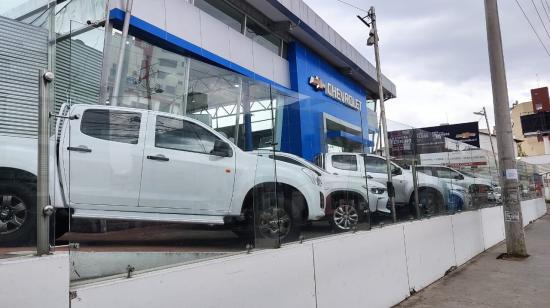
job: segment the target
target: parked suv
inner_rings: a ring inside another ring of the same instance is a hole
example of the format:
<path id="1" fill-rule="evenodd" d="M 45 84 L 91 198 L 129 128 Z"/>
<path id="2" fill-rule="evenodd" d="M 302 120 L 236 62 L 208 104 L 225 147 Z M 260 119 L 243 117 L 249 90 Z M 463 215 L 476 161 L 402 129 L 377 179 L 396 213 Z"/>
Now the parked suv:
<path id="1" fill-rule="evenodd" d="M 286 165 L 278 166 L 276 176 L 273 167 L 273 160 L 242 151 L 222 135 L 197 120 L 172 114 L 129 108 L 79 104 L 71 106 L 63 105 L 60 114 L 72 120 L 59 118 L 56 129 L 57 135 L 51 138 L 50 189 L 51 202 L 58 210 L 57 230 L 63 229 L 61 213 L 71 210 L 73 218 L 179 222 L 196 224 L 225 225 L 241 235 L 250 236 L 254 230 L 249 227 L 255 221 L 257 235 L 269 238 L 293 239 L 297 237 L 300 227 L 308 221 L 321 219 L 326 215 L 320 205 L 319 188 L 308 175 Z M 0 136 L 0 245 L 19 245 L 35 241 L 36 206 L 37 139 Z"/>
<path id="2" fill-rule="evenodd" d="M 382 184 L 387 184 L 387 167 L 385 158 L 377 155 L 356 153 L 327 153 L 316 156 L 316 163 L 332 174 L 338 175 L 358 177 L 367 177 L 367 180 L 373 180 Z M 434 177 L 422 174 L 418 174 L 418 179 L 419 205 L 423 211 L 430 213 L 437 213 L 446 208 L 446 204 L 449 194 L 448 188 L 445 182 L 441 181 Z M 413 176 L 410 171 L 402 168 L 391 161 L 392 171 L 392 182 L 395 189 L 395 201 L 398 206 L 414 206 L 414 193 Z"/>
<path id="3" fill-rule="evenodd" d="M 471 196 L 475 200 L 472 202 L 499 202 L 494 193 L 494 188 L 491 180 L 477 177 L 473 177 L 467 174 L 453 168 L 444 166 L 422 165 L 415 167 L 417 171 L 428 175 L 437 177 L 446 182 L 451 188 L 456 189 L 457 186 L 464 188 Z"/>
<path id="4" fill-rule="evenodd" d="M 327 219 L 336 231 L 346 231 L 351 229 L 359 223 L 365 215 L 376 212 L 391 213 L 387 207 L 388 199 L 387 191 L 385 186 L 375 181 L 365 181 L 365 179 L 360 177 L 350 177 L 334 175 L 304 159 L 293 154 L 283 152 L 263 151 L 257 153 L 288 165 L 293 166 L 310 177 L 313 183 L 318 184 L 319 190 L 323 200 L 324 208 Z"/>

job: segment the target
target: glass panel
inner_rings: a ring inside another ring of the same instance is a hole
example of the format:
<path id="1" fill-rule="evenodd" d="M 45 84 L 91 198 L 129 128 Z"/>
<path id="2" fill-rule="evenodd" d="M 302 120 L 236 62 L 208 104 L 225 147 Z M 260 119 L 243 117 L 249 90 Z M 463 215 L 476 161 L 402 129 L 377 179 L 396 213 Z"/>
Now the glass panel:
<path id="1" fill-rule="evenodd" d="M 1 1 L 0 6 L 0 29 L 0 40 L 2 44 L 0 71 L 3 77 L 0 87 L 0 144 L 0 235 L 0 259 L 36 253 L 37 231 L 37 217 L 41 207 L 51 204 L 55 206 L 60 205 L 55 198 L 58 192 L 55 173 L 56 167 L 52 154 L 49 158 L 49 166 L 45 175 L 50 185 L 42 196 L 38 196 L 37 166 L 39 107 L 41 100 L 39 89 L 39 70 L 53 68 L 50 58 L 56 46 L 47 44 L 50 30 L 49 18 L 55 9 L 55 3 L 48 9 L 46 1 Z M 54 246 L 56 231 L 56 215 L 52 215 L 49 221 L 49 230 L 45 231 L 50 246 Z M 48 126 L 45 137 L 50 137 L 50 154 L 54 153 L 53 136 L 55 121 L 46 119 Z M 53 112 L 53 83 L 48 83 L 42 96 L 50 102 L 51 109 L 45 112 Z M 39 203 L 37 199 L 46 199 Z"/>
<path id="2" fill-rule="evenodd" d="M 84 85 L 81 71 L 71 70 L 67 113 L 73 117 L 61 130 L 62 142 L 60 158 L 67 167 L 63 176 L 67 183 L 67 198 L 73 212 L 70 233 L 64 237 L 72 243 L 71 255 L 74 261 L 73 281 L 124 273 L 129 263 L 137 270 L 219 256 L 249 248 L 277 248 L 281 242 L 298 239 L 301 223 L 292 225 L 292 204 L 302 201 L 280 182 L 274 161 L 276 100 L 272 96 L 269 85 L 254 81 L 230 71 L 158 47 L 132 36 L 128 37 L 118 93 L 114 94 L 120 34 L 116 29 L 105 38 L 104 62 L 90 62 L 87 70 L 103 72 L 102 78 Z M 94 49 L 97 40 L 89 39 L 97 29 L 73 36 L 69 42 L 82 50 Z M 85 265 L 95 256 L 100 258 L 103 254 L 110 264 L 109 271 Z M 149 251 L 155 262 L 134 259 L 130 251 Z M 87 53 L 71 52 L 71 63 L 78 67 Z"/>
<path id="3" fill-rule="evenodd" d="M 241 32 L 242 23 L 244 19 L 244 15 L 223 0 L 194 0 L 194 4 L 199 8 L 210 15 L 226 24 L 237 31 Z"/>
<path id="4" fill-rule="evenodd" d="M 447 165 L 448 159 L 447 138 L 442 134 L 411 127 L 407 125 L 389 120 L 388 124 L 390 147 L 390 155 L 394 158 L 394 162 L 400 166 L 401 170 L 395 174 L 396 178 L 404 178 L 399 183 L 400 187 L 396 187 L 396 203 L 400 203 L 398 210 L 398 219 L 409 219 L 453 213 L 465 203 L 469 202 L 464 190 L 450 179 L 444 171 L 440 174 L 438 168 L 431 166 Z"/>
<path id="5" fill-rule="evenodd" d="M 141 114 L 133 112 L 111 110 L 93 109 L 88 109 L 83 112 L 80 129 L 82 133 L 91 137 L 116 142 L 134 144 L 138 144 L 139 133 L 141 122 Z"/>
<path id="6" fill-rule="evenodd" d="M 281 39 L 276 36 L 268 30 L 263 27 L 251 19 L 247 19 L 246 36 L 250 38 L 259 44 L 276 54 L 280 54 L 281 43 Z"/>

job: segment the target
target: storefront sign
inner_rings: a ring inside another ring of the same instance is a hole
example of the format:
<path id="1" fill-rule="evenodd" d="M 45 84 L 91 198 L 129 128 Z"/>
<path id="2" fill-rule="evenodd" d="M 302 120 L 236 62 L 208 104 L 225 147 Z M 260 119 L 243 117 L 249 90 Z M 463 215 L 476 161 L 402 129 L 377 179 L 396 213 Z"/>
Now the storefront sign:
<path id="1" fill-rule="evenodd" d="M 468 166 L 482 166 L 488 164 L 488 160 L 487 153 L 482 150 L 471 150 L 467 151 L 444 152 L 425 154 L 420 154 L 421 165 L 442 165 L 457 168 Z"/>
<path id="2" fill-rule="evenodd" d="M 309 79 L 309 84 L 317 91 L 324 91 L 325 95 L 326 95 L 339 102 L 347 106 L 356 110 L 361 110 L 361 101 L 355 98 L 351 95 L 330 83 L 324 83 L 319 76 L 311 76 Z"/>

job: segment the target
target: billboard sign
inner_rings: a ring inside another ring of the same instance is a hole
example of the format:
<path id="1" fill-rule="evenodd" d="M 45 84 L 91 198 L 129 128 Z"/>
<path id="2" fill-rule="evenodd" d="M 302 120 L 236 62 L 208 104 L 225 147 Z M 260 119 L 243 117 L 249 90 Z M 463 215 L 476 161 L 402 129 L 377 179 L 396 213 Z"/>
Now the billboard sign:
<path id="1" fill-rule="evenodd" d="M 444 152 L 450 149 L 446 149 L 447 140 L 454 140 L 469 146 L 480 147 L 478 122 L 463 123 L 450 125 L 445 125 L 415 129 L 411 129 L 387 132 L 390 144 L 390 154 L 395 157 L 400 157 L 425 153 L 431 153 Z"/>

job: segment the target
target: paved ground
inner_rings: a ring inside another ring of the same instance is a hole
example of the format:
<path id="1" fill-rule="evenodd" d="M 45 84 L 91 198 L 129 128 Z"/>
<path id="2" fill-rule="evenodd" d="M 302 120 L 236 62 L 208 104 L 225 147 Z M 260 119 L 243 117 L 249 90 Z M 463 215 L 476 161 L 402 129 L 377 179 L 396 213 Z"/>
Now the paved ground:
<path id="1" fill-rule="evenodd" d="M 398 305 L 396 307 L 514 307 L 550 307 L 550 215 L 547 215 L 526 228 L 526 235 L 527 247 L 530 257 L 522 261 L 512 261 L 496 260 L 497 256 L 506 251 L 503 243 L 491 249 L 469 263 Z"/>

